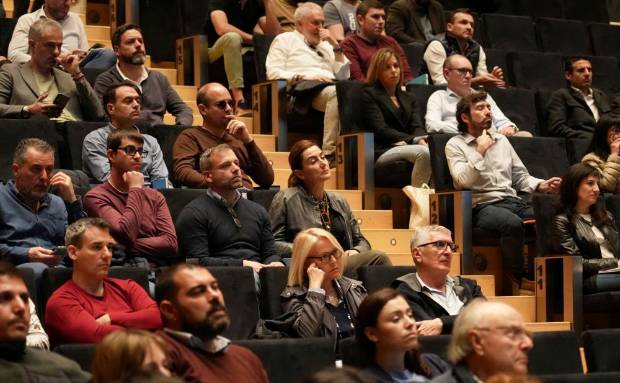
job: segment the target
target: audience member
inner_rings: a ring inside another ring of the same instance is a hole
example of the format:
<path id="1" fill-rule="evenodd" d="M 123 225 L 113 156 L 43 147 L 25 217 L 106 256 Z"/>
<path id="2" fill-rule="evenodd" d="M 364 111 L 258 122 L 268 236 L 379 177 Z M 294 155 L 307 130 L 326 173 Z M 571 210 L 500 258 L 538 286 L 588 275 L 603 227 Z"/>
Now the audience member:
<path id="1" fill-rule="evenodd" d="M 550 133 L 556 136 L 571 138 L 582 138 L 591 139 L 596 125 L 601 116 L 611 111 L 610 102 L 607 95 L 602 91 L 592 87 L 593 68 L 591 62 L 585 57 L 571 57 L 565 60 L 564 69 L 564 75 L 567 81 L 567 87 L 555 91 L 551 96 L 547 105 L 548 127 Z"/>
<path id="2" fill-rule="evenodd" d="M 310 88 L 304 93 L 309 95 L 306 101 L 310 101 L 314 109 L 325 112 L 323 131 L 323 150 L 330 162 L 330 166 L 335 167 L 335 161 L 336 139 L 340 131 L 337 97 L 334 81 L 348 79 L 350 75 L 348 59 L 343 55 L 343 50 L 338 43 L 322 25 L 324 21 L 323 10 L 315 3 L 307 2 L 300 5 L 295 12 L 296 31 L 283 33 L 277 36 L 272 43 L 266 60 L 267 76 L 270 80 L 283 79 L 296 83 L 302 81 Z"/>
<path id="3" fill-rule="evenodd" d="M 235 383 L 240 382 L 249 383 L 268 382 L 268 378 L 259 358 L 248 349 L 234 344 L 220 334 L 227 328 L 230 322 L 223 296 L 217 281 L 206 268 L 193 264 L 181 263 L 165 271 L 158 279 L 156 294 L 165 328 L 159 334 L 169 346 L 170 371 L 188 381 Z"/>
<path id="4" fill-rule="evenodd" d="M 398 55 L 403 66 L 402 69 L 405 83 L 413 79 L 408 62 L 403 50 L 396 40 L 384 34 L 385 16 L 384 4 L 377 0 L 366 0 L 357 6 L 356 17 L 359 27 L 357 32 L 347 36 L 341 45 L 347 58 L 350 62 L 351 79 L 362 81 L 366 81 L 366 74 L 373 56 L 380 48 L 392 48 Z"/>
<path id="5" fill-rule="evenodd" d="M 32 24 L 28 33 L 28 44 L 31 55 L 28 61 L 20 64 L 14 63 L 3 65 L 0 70 L 0 118 L 27 118 L 41 115 L 61 121 L 86 120 L 98 120 L 103 114 L 103 110 L 94 92 L 79 67 L 79 57 L 75 54 L 60 55 L 60 48 L 62 44 L 62 30 L 60 25 L 52 19 L 42 18 Z M 57 64 L 62 64 L 65 71 L 57 68 Z"/>
<path id="6" fill-rule="evenodd" d="M 242 185 L 241 173 L 238 160 L 230 146 L 223 143 L 206 151 L 201 157 L 200 166 L 210 186 L 205 194 L 196 198 L 183 209 L 177 221 L 177 225 L 179 233 L 180 253 L 189 258 L 197 258 L 200 264 L 208 266 L 250 266 L 256 273 L 264 266 L 284 266 L 276 250 L 268 214 L 262 206 L 241 196 L 238 190 Z"/>
<path id="7" fill-rule="evenodd" d="M 129 265 L 140 266 L 152 270 L 157 267 L 170 265 L 177 260 L 177 241 L 175 228 L 166 201 L 162 194 L 151 188 L 144 187 L 144 176 L 140 171 L 142 163 L 143 139 L 139 132 L 129 129 L 112 131 L 107 138 L 107 156 L 110 162 L 110 176 L 105 183 L 100 184 L 87 192 L 84 198 L 85 209 L 91 217 L 101 217 L 110 224 L 110 231 L 115 240 L 125 248 L 125 253 L 130 257 L 125 262 Z"/>
<path id="8" fill-rule="evenodd" d="M 458 123 L 456 117 L 456 106 L 459 100 L 463 97 L 474 92 L 471 86 L 473 73 L 471 64 L 467 58 L 459 54 L 454 54 L 447 57 L 443 65 L 443 75 L 447 81 L 447 89 L 434 92 L 428 99 L 425 119 L 426 131 L 429 133 L 458 133 Z M 487 101 L 491 108 L 492 123 L 490 129 L 495 132 L 508 136 L 516 135 L 523 136 L 531 136 L 530 132 L 519 132 L 515 124 L 505 116 L 490 95 L 487 94 Z"/>
<path id="9" fill-rule="evenodd" d="M 446 80 L 443 75 L 443 65 L 447 57 L 456 53 L 463 55 L 469 60 L 472 66 L 476 68 L 472 74 L 471 82 L 473 87 L 483 86 L 504 88 L 506 84 L 505 85 L 502 68 L 495 66 L 489 74 L 487 69 L 485 52 L 478 42 L 473 40 L 474 28 L 474 20 L 473 15 L 469 9 L 457 9 L 452 14 L 449 21 L 447 23 L 445 37 L 439 40 L 433 40 L 428 44 L 424 53 L 421 73 L 428 73 L 430 77 L 429 81 L 436 85 L 446 84 Z"/>
<path id="10" fill-rule="evenodd" d="M 169 369 L 169 361 L 167 355 L 167 345 L 159 336 L 141 329 L 125 329 L 108 334 L 97 346 L 92 363 L 92 383 L 129 382 L 135 377 L 153 373 L 157 375 L 169 377 L 171 375 Z"/>
<path id="11" fill-rule="evenodd" d="M 356 21 L 356 8 L 361 4 L 361 0 L 329 0 L 324 4 L 323 9 L 325 19 L 324 22 L 324 26 L 330 33 L 333 38 L 339 43 L 343 41 L 345 37 L 355 33 L 358 28 Z"/>
<path id="12" fill-rule="evenodd" d="M 117 28 L 112 35 L 112 44 L 115 54 L 118 59 L 116 65 L 98 76 L 94 88 L 101 101 L 111 85 L 126 81 L 130 81 L 137 85 L 142 94 L 140 116 L 141 123 L 149 126 L 163 123 L 164 115 L 167 111 L 174 116 L 177 125 L 191 126 L 193 122 L 192 110 L 181 99 L 170 83 L 166 76 L 157 71 L 150 70 L 145 67 L 146 57 L 145 46 L 141 29 L 138 25 L 126 24 Z"/>
<path id="13" fill-rule="evenodd" d="M 19 142 L 14 153 L 12 168 L 14 179 L 0 186 L 0 252 L 1 258 L 21 267 L 32 268 L 38 277 L 48 266 L 58 265 L 62 260 L 57 249 L 64 244 L 64 235 L 67 224 L 86 216 L 80 199 L 76 197 L 70 176 L 62 172 L 52 174 L 54 165 L 54 148 L 46 142 L 36 138 L 29 138 Z M 50 187 L 57 188 L 59 196 L 49 193 Z"/>
<path id="14" fill-rule="evenodd" d="M 0 262 L 0 319 L 0 365 L 0 380 L 4 382 L 33 382 L 37 381 L 44 382 L 54 381 L 61 382 L 82 382 L 86 383 L 90 381 L 90 375 L 82 371 L 76 363 L 55 353 L 29 347 L 26 347 L 30 316 L 29 303 L 29 294 L 26 285 L 17 269 L 11 264 L 4 262 Z"/>
<path id="15" fill-rule="evenodd" d="M 26 346 L 29 347 L 45 350 L 49 350 L 49 339 L 47 334 L 44 329 L 36 312 L 36 308 L 34 303 L 30 298 L 28 303 L 30 312 L 30 317 L 28 331 L 26 339 Z"/>
<path id="16" fill-rule="evenodd" d="M 366 374 L 356 368 L 345 365 L 341 367 L 327 367 L 314 373 L 311 375 L 304 378 L 300 383 L 377 383 Z"/>
<path id="17" fill-rule="evenodd" d="M 398 54 L 390 48 L 381 48 L 374 56 L 369 66 L 367 78 L 368 85 L 364 90 L 362 98 L 362 118 L 366 125 L 367 130 L 375 133 L 375 157 L 377 167 L 403 160 L 413 164 L 413 168 L 410 181 L 412 186 L 417 187 L 430 183 L 431 173 L 430 156 L 426 139 L 426 133 L 422 127 L 417 111 L 415 98 L 407 92 L 402 90 L 403 80 L 402 62 Z"/>
<path id="18" fill-rule="evenodd" d="M 608 119 L 604 118 L 597 123 L 588 152 L 582 159 L 581 162 L 595 168 L 599 174 L 599 188 L 604 192 L 620 194 L 620 119 Z"/>
<path id="19" fill-rule="evenodd" d="M 420 335 L 451 334 L 454 321 L 463 308 L 475 298 L 484 298 L 480 288 L 474 280 L 455 276 L 449 276 L 452 260 L 452 254 L 458 250 L 458 246 L 453 243 L 450 230 L 442 226 L 424 226 L 416 229 L 411 240 L 411 252 L 416 271 L 398 278 L 391 285 L 404 296 L 410 304 L 417 321 L 417 330 Z"/>
<path id="20" fill-rule="evenodd" d="M 610 291 L 620 291 L 620 278 L 617 273 L 599 274 L 599 272 L 620 267 L 620 237 L 616 228 L 613 217 L 601 204 L 597 203 L 600 192 L 599 185 L 600 173 L 595 169 L 581 162 L 570 167 L 567 173 L 563 178 L 560 190 L 561 206 L 553 220 L 553 241 L 556 252 L 583 257 L 583 293 L 596 293 Z"/>
<path id="21" fill-rule="evenodd" d="M 446 21 L 443 7 L 439 1 L 433 0 L 396 0 L 390 6 L 388 11 L 386 27 L 387 33 L 396 39 L 400 44 L 419 43 L 424 43 L 440 37 L 446 31 Z"/>
<path id="22" fill-rule="evenodd" d="M 84 138 L 82 149 L 82 165 L 84 171 L 98 182 L 104 182 L 110 177 L 110 165 L 107 155 L 107 139 L 111 131 L 118 129 L 133 130 L 139 133 L 139 129 L 135 124 L 140 117 L 140 112 L 142 97 L 140 90 L 135 84 L 129 81 L 123 82 L 111 85 L 103 98 L 104 108 L 110 120 L 109 124 L 91 132 Z M 156 138 L 147 134 L 143 134 L 144 145 L 142 155 L 142 166 L 141 171 L 151 185 L 155 185 L 161 182 L 165 187 L 168 183 L 168 170 L 164 161 L 162 151 Z"/>
<path id="23" fill-rule="evenodd" d="M 522 289 L 533 290 L 533 283 L 526 278 L 533 279 L 524 269 L 525 262 L 523 254 L 524 238 L 524 222 L 533 218 L 532 206 L 517 195 L 517 191 L 526 193 L 539 192 L 557 192 L 561 181 L 557 176 L 544 181 L 531 176 L 505 136 L 490 131 L 492 120 L 491 111 L 486 92 L 476 92 L 463 97 L 457 104 L 456 115 L 460 134 L 451 138 L 446 144 L 445 151 L 450 172 L 457 190 L 468 189 L 472 191 L 472 223 L 474 227 L 499 233 L 504 272 L 504 294 L 513 295 L 512 283 L 518 284 Z"/>
<path id="24" fill-rule="evenodd" d="M 289 153 L 289 162 L 292 172 L 289 178 L 289 188 L 282 190 L 276 194 L 271 203 L 269 213 L 279 254 L 284 258 L 290 258 L 293 250 L 293 241 L 300 231 L 313 227 L 325 229 L 337 238 L 338 243 L 344 249 L 344 254 L 347 259 L 344 274 L 356 278 L 359 266 L 390 264 L 389 258 L 381 252 L 372 250 L 369 243 L 363 235 L 346 199 L 336 193 L 325 191 L 325 184 L 331 176 L 328 163 L 321 149 L 314 142 L 307 140 L 301 140 L 294 144 Z"/>
<path id="25" fill-rule="evenodd" d="M 287 286 L 281 294 L 282 307 L 288 318 L 290 314 L 295 318 L 289 331 L 291 336 L 300 337 L 331 337 L 334 341 L 355 335 L 355 322 L 359 305 L 366 296 L 366 291 L 361 282 L 343 276 L 343 272 L 347 259 L 344 251 L 334 236 L 327 231 L 317 228 L 310 228 L 299 233 L 294 239 L 292 261 L 289 271 Z"/>
<path id="26" fill-rule="evenodd" d="M 401 293 L 389 288 L 385 288 L 374 292 L 365 298 L 359 307 L 356 323 L 356 339 L 372 363 L 365 368 L 365 372 L 374 377 L 376 382 L 394 383 L 403 382 L 424 382 L 428 379 L 439 375 L 449 368 L 447 364 L 435 354 L 420 354 L 418 336 L 417 323 L 411 308 Z"/>
<path id="27" fill-rule="evenodd" d="M 156 304 L 142 287 L 132 280 L 125 280 L 108 277 L 115 241 L 110 234 L 110 227 L 104 220 L 97 218 L 87 218 L 78 221 L 69 226 L 65 236 L 68 255 L 71 259 L 73 264 L 72 278 L 55 291 L 47 302 L 45 321 L 53 345 L 72 343 L 98 343 L 109 333 L 126 328 L 142 328 L 152 330 L 161 328 L 162 324 Z"/>
<path id="28" fill-rule="evenodd" d="M 31 13 L 20 15 L 14 30 L 8 48 L 8 58 L 15 63 L 24 63 L 30 60 L 31 51 L 29 30 L 34 23 L 42 19 L 49 19 L 58 22 L 62 31 L 60 53 L 60 58 L 64 60 L 64 56 L 75 55 L 81 67 L 99 70 L 105 70 L 113 66 L 116 61 L 113 51 L 109 49 L 99 48 L 89 49 L 88 39 L 84 25 L 78 14 L 70 11 L 71 2 L 64 0 L 45 0 L 42 7 L 34 5 Z"/>
<path id="29" fill-rule="evenodd" d="M 291 32 L 295 30 L 294 12 L 299 4 L 304 2 L 307 0 L 262 0 L 265 8 L 266 24 L 267 25 L 273 28 L 268 34 L 276 35 L 283 32 Z"/>
<path id="30" fill-rule="evenodd" d="M 486 381 L 491 377 L 499 373 L 505 373 L 510 375 L 525 376 L 528 371 L 528 353 L 533 347 L 532 335 L 525 329 L 522 316 L 513 308 L 505 303 L 476 300 L 466 307 L 455 322 L 448 350 L 448 357 L 454 367 L 442 375 L 432 380 L 433 383 L 462 383 L 480 381 Z"/>
<path id="31" fill-rule="evenodd" d="M 173 156 L 174 178 L 178 184 L 192 188 L 205 188 L 209 186 L 204 175 L 200 170 L 199 164 L 201 155 L 209 148 L 222 144 L 228 144 L 233 150 L 239 162 L 244 188 L 252 189 L 253 181 L 261 187 L 270 187 L 274 180 L 274 173 L 270 163 L 249 133 L 248 129 L 244 122 L 235 118 L 233 113 L 234 105 L 229 92 L 225 87 L 217 83 L 208 83 L 200 88 L 197 95 L 197 104 L 203 120 L 202 126 L 189 128 L 180 133 L 173 147 Z"/>

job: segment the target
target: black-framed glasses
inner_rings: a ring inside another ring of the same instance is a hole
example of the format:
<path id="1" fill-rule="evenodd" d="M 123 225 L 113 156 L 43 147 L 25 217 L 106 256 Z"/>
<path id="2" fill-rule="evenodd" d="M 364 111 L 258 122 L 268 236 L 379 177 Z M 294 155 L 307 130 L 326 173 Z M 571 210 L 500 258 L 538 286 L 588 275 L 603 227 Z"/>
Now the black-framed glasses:
<path id="1" fill-rule="evenodd" d="M 143 147 L 137 147 L 133 145 L 129 145 L 122 147 L 118 147 L 117 150 L 121 150 L 125 152 L 128 156 L 133 156 L 137 153 L 139 153 L 141 157 L 142 156 L 144 151 Z"/>
<path id="2" fill-rule="evenodd" d="M 475 329 L 483 331 L 489 331 L 498 330 L 511 340 L 516 341 L 521 339 L 526 338 L 532 339 L 532 333 L 525 328 L 521 326 L 497 326 L 493 327 L 475 327 Z"/>
<path id="3" fill-rule="evenodd" d="M 311 259 L 319 259 L 321 263 L 327 263 L 331 260 L 332 256 L 335 260 L 339 260 L 342 256 L 342 253 L 338 250 L 336 249 L 331 252 L 320 256 L 309 256 L 306 258 Z"/>
<path id="4" fill-rule="evenodd" d="M 438 250 L 444 250 L 448 248 L 453 252 L 457 251 L 459 247 L 454 243 L 450 241 L 446 241 L 441 240 L 422 244 L 417 246 L 417 247 L 421 247 L 432 246 Z"/>
<path id="5" fill-rule="evenodd" d="M 214 106 L 222 110 L 225 110 L 228 105 L 230 108 L 234 108 L 235 104 L 233 100 L 231 99 L 229 100 L 223 100 L 213 103 Z"/>
<path id="6" fill-rule="evenodd" d="M 468 68 L 449 68 L 449 70 L 455 71 L 464 76 L 468 74 L 472 76 L 473 76 L 473 70 Z"/>

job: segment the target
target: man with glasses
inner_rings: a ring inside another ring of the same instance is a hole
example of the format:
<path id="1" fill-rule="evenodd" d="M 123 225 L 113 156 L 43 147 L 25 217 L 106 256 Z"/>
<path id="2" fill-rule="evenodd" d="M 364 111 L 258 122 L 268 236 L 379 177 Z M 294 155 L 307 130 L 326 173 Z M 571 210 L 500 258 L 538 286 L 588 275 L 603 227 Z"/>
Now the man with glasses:
<path id="1" fill-rule="evenodd" d="M 410 304 L 418 326 L 418 334 L 425 335 L 450 334 L 456 317 L 471 300 L 478 297 L 484 298 L 480 288 L 475 281 L 465 278 L 449 276 L 452 258 L 452 253 L 457 251 L 458 247 L 453 243 L 450 230 L 442 226 L 435 225 L 420 227 L 415 230 L 411 240 L 411 252 L 413 261 L 416 267 L 416 272 L 405 275 L 397 279 L 392 283 L 392 287 L 402 293 Z"/>
<path id="2" fill-rule="evenodd" d="M 117 261 L 123 264 L 142 267 L 153 271 L 157 267 L 169 265 L 177 261 L 177 241 L 175 229 L 167 204 L 162 194 L 151 188 L 144 188 L 144 176 L 141 171 L 142 165 L 142 156 L 145 142 L 142 135 L 136 130 L 128 129 L 114 129 L 107 138 L 107 157 L 110 164 L 111 172 L 107 181 L 90 190 L 84 197 L 84 206 L 90 217 L 101 217 L 110 224 L 110 233 L 119 244 L 124 247 L 126 259 Z"/>
<path id="3" fill-rule="evenodd" d="M 426 129 L 428 133 L 458 133 L 456 114 L 456 105 L 461 98 L 473 92 L 472 85 L 472 80 L 473 72 L 471 63 L 466 57 L 459 54 L 454 54 L 445 59 L 443 66 L 443 75 L 447 82 L 447 89 L 434 92 L 428 99 L 425 120 Z M 515 124 L 505 116 L 490 95 L 487 95 L 487 101 L 491 107 L 492 124 L 491 129 L 506 136 L 518 135 L 519 136 L 531 136 L 530 132 L 519 132 Z"/>
<path id="4" fill-rule="evenodd" d="M 249 133 L 246 124 L 234 116 L 234 101 L 229 92 L 224 86 L 218 83 L 207 83 L 199 89 L 197 96 L 197 104 L 203 120 L 202 126 L 189 128 L 180 133 L 173 147 L 173 172 L 176 183 L 192 188 L 205 188 L 209 187 L 205 174 L 199 168 L 200 156 L 208 149 L 223 143 L 231 147 L 239 161 L 243 186 L 248 189 L 253 189 L 253 182 L 264 188 L 270 187 L 274 179 L 274 174 L 270 163 Z"/>
<path id="5" fill-rule="evenodd" d="M 140 133 L 135 124 L 139 120 L 142 101 L 142 94 L 139 88 L 133 83 L 128 80 L 120 83 L 111 85 L 103 96 L 103 100 L 105 111 L 109 117 L 111 123 L 89 133 L 83 141 L 82 158 L 83 170 L 98 183 L 104 182 L 110 177 L 110 165 L 107 154 L 107 138 L 111 131 L 118 130 L 129 130 Z M 168 186 L 168 170 L 164 161 L 162 151 L 156 138 L 147 134 L 142 135 L 144 143 L 143 150 L 141 154 L 142 160 L 141 171 L 148 183 L 159 188 Z"/>
<path id="6" fill-rule="evenodd" d="M 531 334 L 525 329 L 522 316 L 512 307 L 504 303 L 475 300 L 461 312 L 455 322 L 448 350 L 448 358 L 454 367 L 431 381 L 433 383 L 452 383 L 485 382 L 495 375 L 502 374 L 517 378 L 526 376 L 528 372 L 528 354 L 534 346 Z"/>
<path id="7" fill-rule="evenodd" d="M 181 212 L 177 221 L 180 251 L 186 258 L 197 258 L 201 265 L 210 266 L 242 266 L 251 267 L 257 274 L 262 267 L 284 266 L 276 250 L 268 214 L 262 206 L 252 201 L 243 198 L 238 190 L 243 182 L 239 161 L 231 147 L 225 144 L 221 144 L 213 148 L 207 149 L 200 158 L 200 168 L 209 186 L 206 193 L 190 202 Z"/>

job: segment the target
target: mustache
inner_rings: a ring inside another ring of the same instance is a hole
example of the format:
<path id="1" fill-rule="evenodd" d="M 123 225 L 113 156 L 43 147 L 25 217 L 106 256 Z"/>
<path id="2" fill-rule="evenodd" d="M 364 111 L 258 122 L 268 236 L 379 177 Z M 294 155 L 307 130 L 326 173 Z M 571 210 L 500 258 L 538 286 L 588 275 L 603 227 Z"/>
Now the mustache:
<path id="1" fill-rule="evenodd" d="M 227 310 L 225 306 L 218 301 L 216 300 L 211 303 L 212 307 L 210 309 L 207 313 L 208 316 L 212 315 L 215 311 L 219 310 L 223 310 L 226 314 L 227 312 Z"/>

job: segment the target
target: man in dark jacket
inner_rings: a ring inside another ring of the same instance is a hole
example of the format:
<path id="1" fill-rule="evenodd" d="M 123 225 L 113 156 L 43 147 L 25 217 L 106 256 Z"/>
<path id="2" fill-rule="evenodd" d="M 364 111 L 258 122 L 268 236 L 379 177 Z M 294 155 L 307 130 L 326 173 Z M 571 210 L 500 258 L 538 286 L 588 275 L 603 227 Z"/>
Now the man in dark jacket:
<path id="1" fill-rule="evenodd" d="M 437 0 L 396 0 L 389 8 L 387 16 L 386 27 L 387 34 L 394 38 L 401 44 L 407 44 L 415 42 L 424 43 L 438 37 L 445 32 L 446 23 L 443 6 Z"/>
<path id="2" fill-rule="evenodd" d="M 416 267 L 416 272 L 405 275 L 392 282 L 393 287 L 404 295 L 411 306 L 418 325 L 418 334 L 426 335 L 451 334 L 454 321 L 463 308 L 467 304 L 474 298 L 479 297 L 484 298 L 480 288 L 474 280 L 449 276 L 453 252 L 457 250 L 457 246 L 453 243 L 450 230 L 442 226 L 435 225 L 416 228 L 411 241 L 411 251 L 413 260 Z"/>

